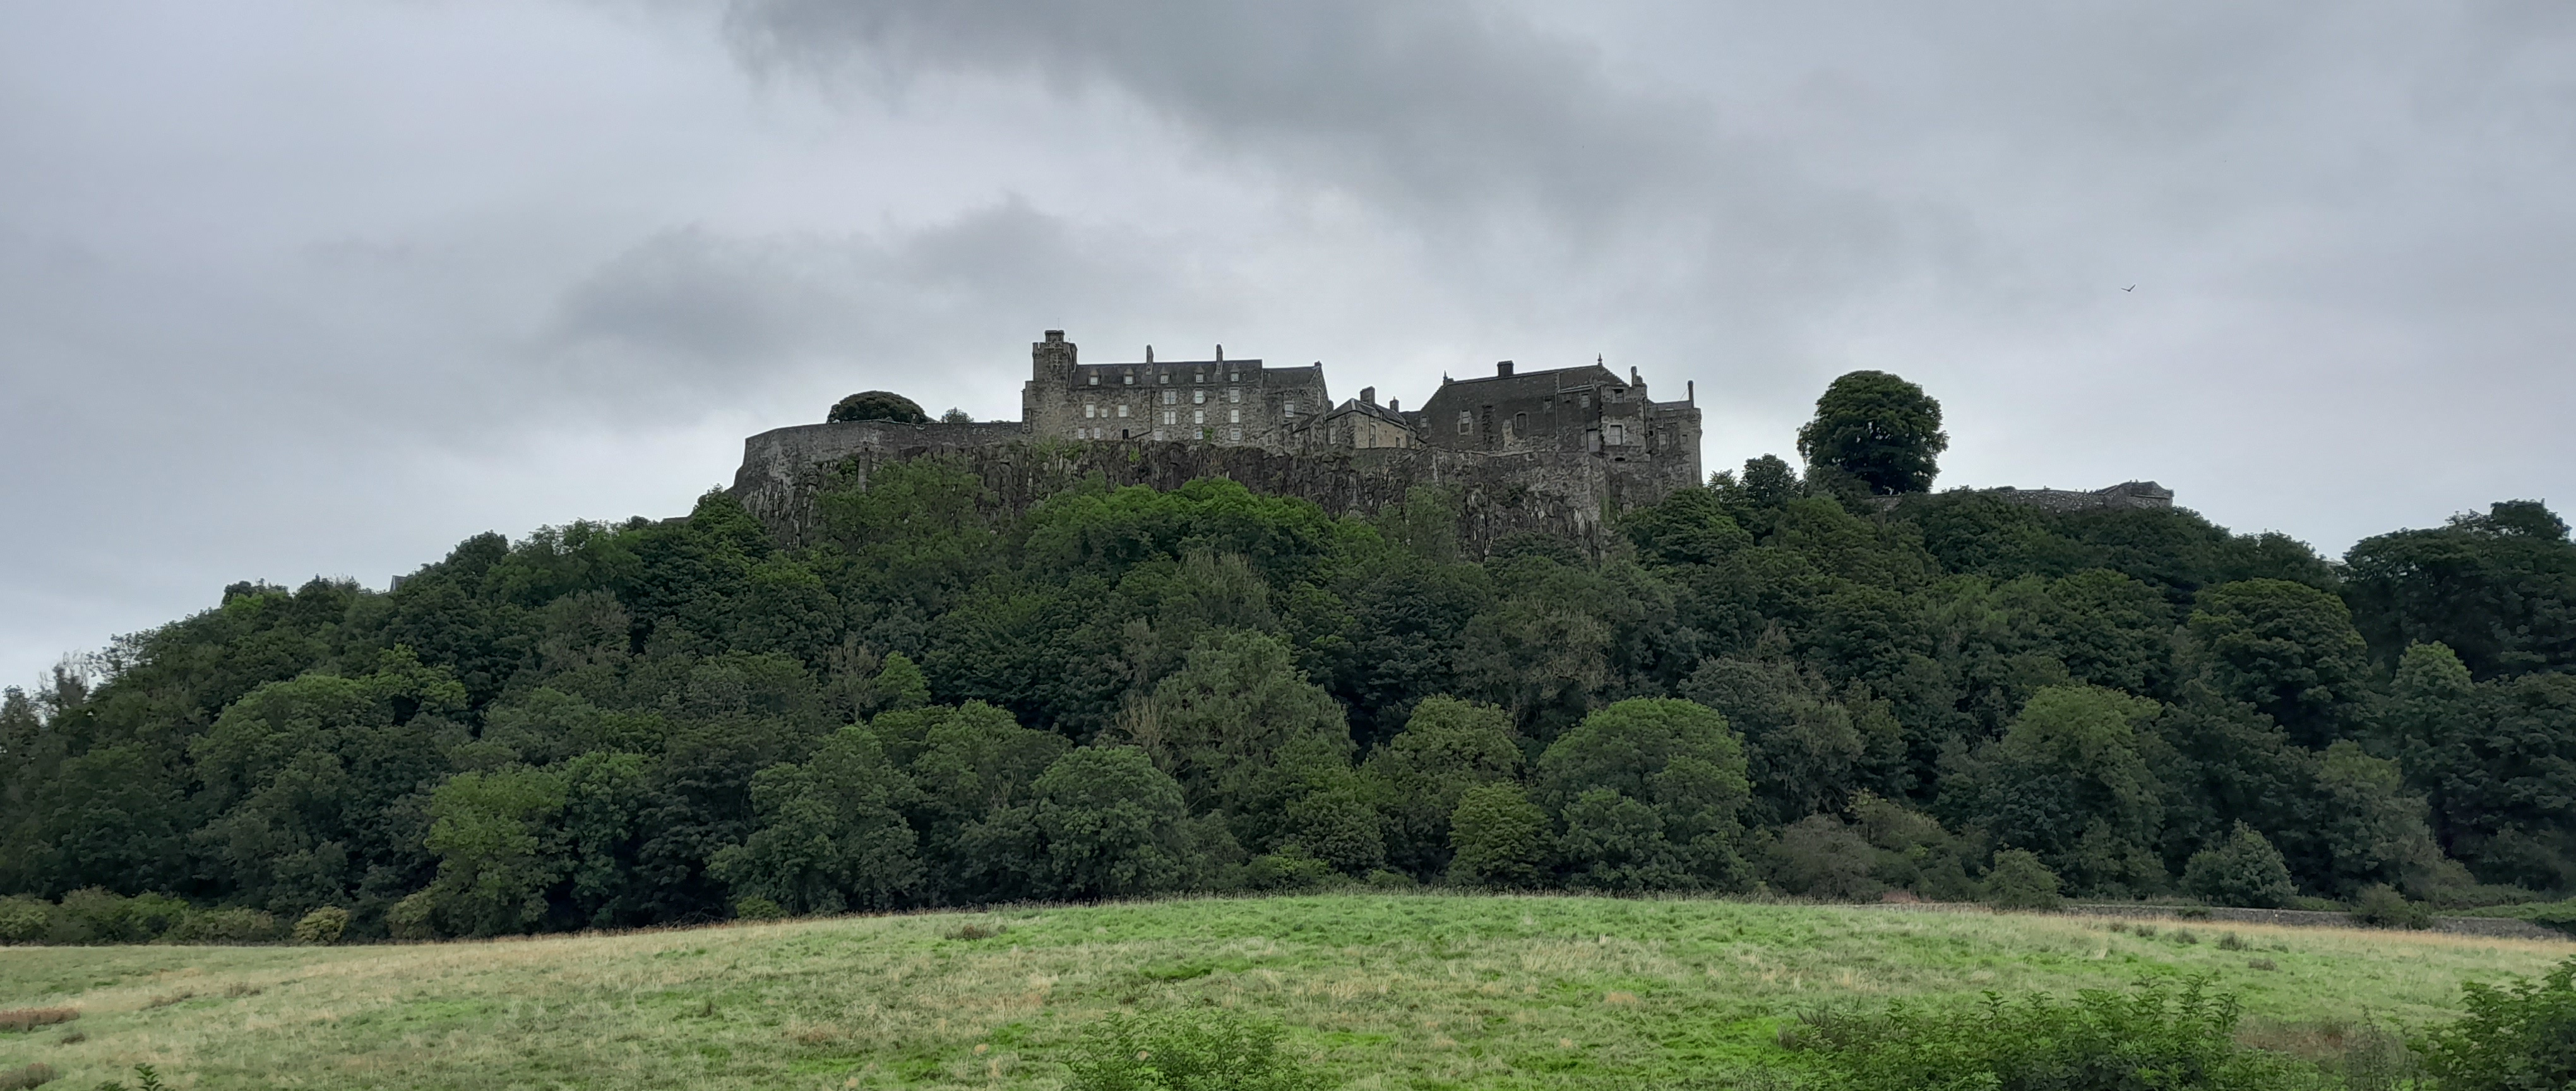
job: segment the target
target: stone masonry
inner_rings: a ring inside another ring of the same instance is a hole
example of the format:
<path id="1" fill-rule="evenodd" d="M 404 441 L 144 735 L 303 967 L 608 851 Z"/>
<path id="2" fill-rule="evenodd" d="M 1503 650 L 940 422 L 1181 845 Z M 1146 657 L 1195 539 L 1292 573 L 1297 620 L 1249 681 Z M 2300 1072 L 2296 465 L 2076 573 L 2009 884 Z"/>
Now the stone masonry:
<path id="1" fill-rule="evenodd" d="M 1155 361 L 1086 365 L 1060 330 L 1035 343 L 1021 421 L 914 425 L 880 421 L 827 423 L 776 429 L 749 438 L 732 493 L 787 543 L 814 542 L 822 529 L 815 499 L 827 488 L 861 486 L 883 464 L 919 458 L 946 458 L 977 473 L 997 505 L 1020 510 L 1088 477 L 1168 489 L 1198 478 L 1223 477 L 1258 491 L 1309 499 L 1333 514 L 1371 514 L 1424 486 L 1447 490 L 1461 508 L 1461 542 L 1473 553 L 1514 534 L 1545 533 L 1568 538 L 1596 553 L 1607 547 L 1608 524 L 1616 515 L 1700 482 L 1700 415 L 1692 401 L 1653 402 L 1635 371 L 1624 378 L 1599 365 L 1515 374 L 1507 361 L 1492 378 L 1447 382 L 1419 412 L 1375 404 L 1374 387 L 1337 407 L 1329 402 L 1321 364 L 1273 369 L 1256 360 L 1227 360 Z"/>

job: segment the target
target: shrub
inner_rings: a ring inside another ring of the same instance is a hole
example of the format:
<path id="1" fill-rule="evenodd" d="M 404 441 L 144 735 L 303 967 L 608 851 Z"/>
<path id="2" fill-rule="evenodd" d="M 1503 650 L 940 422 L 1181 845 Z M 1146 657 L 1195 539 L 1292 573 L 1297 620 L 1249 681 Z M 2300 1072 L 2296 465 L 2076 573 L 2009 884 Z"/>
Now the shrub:
<path id="1" fill-rule="evenodd" d="M 2576 957 L 2570 957 L 2537 982 L 2522 980 L 2500 987 L 2474 982 L 2462 985 L 2467 1014 L 2455 1022 L 2432 1028 L 2417 1048 L 2440 1091 L 2518 1091 L 2576 1087 Z"/>
<path id="2" fill-rule="evenodd" d="M 766 921 L 783 919 L 788 916 L 787 911 L 775 901 L 766 897 L 754 895 L 739 898 L 735 903 L 736 918 L 747 921 Z"/>
<path id="3" fill-rule="evenodd" d="M 1871 875 L 1878 853 L 1861 834 L 1833 816 L 1816 813 L 1782 830 L 1766 852 L 1767 877 L 1786 893 L 1832 901 L 1864 901 L 1876 899 L 1885 887 Z"/>
<path id="4" fill-rule="evenodd" d="M 2188 981 L 2177 994 L 2153 984 L 2127 994 L 2088 990 L 2069 1003 L 2038 994 L 2014 1001 L 1989 992 L 1984 1004 L 1963 1011 L 1892 1005 L 1882 1015 L 1823 1013 L 1806 1016 L 1781 1032 L 1782 1044 L 1810 1052 L 1822 1063 L 1824 1087 L 1872 1091 L 1896 1087 L 1992 1091 L 2127 1091 L 2136 1087 L 2183 1091 L 2272 1091 L 2302 1082 L 2300 1067 L 2290 1059 L 2241 1046 L 2233 1040 L 2240 1009 L 2233 995 L 2209 995 L 2205 978 Z"/>
<path id="5" fill-rule="evenodd" d="M 438 933 L 434 920 L 436 904 L 432 893 L 428 889 L 409 894 L 389 908 L 386 913 L 386 922 L 389 934 L 397 940 L 425 940 L 438 938 Z"/>
<path id="6" fill-rule="evenodd" d="M 2260 908 L 2280 908 L 2298 893 L 2282 855 L 2259 833 L 2240 821 L 2231 835 L 2218 844 L 2193 855 L 2186 865 L 2183 881 L 2185 890 L 2214 904 Z"/>
<path id="7" fill-rule="evenodd" d="M 325 906 L 313 910 L 300 919 L 293 928 L 293 939 L 300 944 L 329 945 L 338 943 L 345 935 L 350 922 L 350 914 L 344 908 Z"/>
<path id="8" fill-rule="evenodd" d="M 42 942 L 51 928 L 54 907 L 45 901 L 24 895 L 0 898 L 0 944 L 24 944 Z"/>
<path id="9" fill-rule="evenodd" d="M 25 1032 L 38 1027 L 68 1022 L 79 1017 L 77 1009 L 66 1007 L 35 1008 L 0 1011 L 0 1031 L 13 1032 Z"/>
<path id="10" fill-rule="evenodd" d="M 236 944 L 266 942 L 278 938 L 280 933 L 276 919 L 272 914 L 244 907 L 193 910 L 160 937 L 167 942 L 193 944 Z"/>
<path id="11" fill-rule="evenodd" d="M 2410 901 L 2395 889 L 2384 884 L 2376 884 L 2365 889 L 2357 900 L 2352 911 L 2354 918 L 2365 925 L 2387 928 L 2427 929 L 2431 924 L 2431 913 L 2423 904 Z"/>
<path id="12" fill-rule="evenodd" d="M 2032 852 L 2025 850 L 2007 850 L 1996 854 L 1994 862 L 1983 883 L 1983 901 L 1993 908 L 2007 910 L 2055 910 L 2062 904 L 2059 877 Z"/>
<path id="13" fill-rule="evenodd" d="M 1243 867 L 1240 884 L 1248 889 L 1264 891 L 1301 891 L 1321 888 L 1338 877 L 1331 864 L 1306 853 L 1301 846 L 1292 845 L 1278 853 L 1258 856 Z"/>
<path id="14" fill-rule="evenodd" d="M 1073 1091 L 1305 1091 L 1323 1086 L 1323 1080 L 1280 1050 L 1282 1030 L 1274 1024 L 1251 1021 L 1222 1012 L 1190 1011 L 1143 1017 L 1114 1015 L 1090 1027 L 1070 1063 Z"/>

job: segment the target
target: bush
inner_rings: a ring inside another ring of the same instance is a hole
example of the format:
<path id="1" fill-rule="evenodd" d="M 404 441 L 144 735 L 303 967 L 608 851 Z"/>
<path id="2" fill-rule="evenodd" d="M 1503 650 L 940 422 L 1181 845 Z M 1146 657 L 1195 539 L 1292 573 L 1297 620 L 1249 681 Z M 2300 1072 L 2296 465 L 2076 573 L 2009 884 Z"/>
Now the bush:
<path id="1" fill-rule="evenodd" d="M 738 919 L 748 921 L 767 921 L 784 919 L 789 915 L 783 907 L 770 898 L 754 895 L 737 899 L 734 908 Z"/>
<path id="2" fill-rule="evenodd" d="M 1822 1063 L 1824 1087 L 1872 1091 L 1898 1087 L 1970 1091 L 2127 1091 L 2148 1087 L 2176 1091 L 2270 1091 L 2303 1083 L 2301 1066 L 2287 1058 L 2240 1046 L 2233 1040 L 2240 1009 L 2233 995 L 2205 993 L 2206 979 L 2194 979 L 2175 994 L 2153 984 L 2126 995 L 2089 989 L 2067 1003 L 2036 994 L 2014 1002 L 1990 993 L 1983 1005 L 1963 1011 L 1892 1005 L 1881 1015 L 1819 1013 L 1782 1029 L 1782 1044 L 1810 1052 Z"/>
<path id="3" fill-rule="evenodd" d="M 45 901 L 28 896 L 12 896 L 0 900 L 0 943 L 13 944 L 39 943 L 45 940 L 52 926 L 54 907 Z"/>
<path id="4" fill-rule="evenodd" d="M 2007 850 L 1996 854 L 1994 862 L 1982 885 L 1982 898 L 1987 905 L 2001 910 L 2055 910 L 2062 905 L 2059 877 L 2033 853 L 2026 850 Z"/>
<path id="5" fill-rule="evenodd" d="M 1331 864 L 1307 854 L 1301 847 L 1292 845 L 1280 852 L 1256 857 L 1243 867 L 1240 881 L 1243 888 L 1261 891 L 1301 891 L 1319 889 L 1339 877 Z"/>
<path id="6" fill-rule="evenodd" d="M 280 930 L 275 917 L 268 913 L 244 907 L 192 910 L 160 937 L 167 942 L 193 944 L 235 944 L 267 942 L 279 938 Z"/>
<path id="7" fill-rule="evenodd" d="M 2431 912 L 2423 904 L 2410 901 L 2395 889 L 2384 884 L 2377 884 L 2365 889 L 2355 903 L 2352 914 L 2357 921 L 2369 926 L 2388 928 L 2427 929 L 2431 924 Z"/>
<path id="8" fill-rule="evenodd" d="M 2474 982 L 2462 985 L 2466 1015 L 2455 1022 L 2431 1029 L 2417 1048 L 2440 1091 L 2519 1091 L 2576 1087 L 2576 957 L 2570 957 L 2537 982 L 2522 980 L 2502 988 Z"/>
<path id="9" fill-rule="evenodd" d="M 1144 1017 L 1113 1015 L 1090 1028 L 1069 1063 L 1073 1091 L 1305 1091 L 1323 1086 L 1323 1080 L 1280 1050 L 1281 1029 L 1274 1024 L 1250 1021 L 1223 1012 L 1191 1011 Z"/>
<path id="10" fill-rule="evenodd" d="M 2182 882 L 2187 891 L 2216 905 L 2274 909 L 2287 905 L 2298 893 L 2282 855 L 2259 833 L 2240 821 L 2231 836 L 2189 858 Z"/>
<path id="11" fill-rule="evenodd" d="M 1861 834 L 1833 816 L 1816 813 L 1782 830 L 1766 852 L 1767 878 L 1786 893 L 1829 901 L 1866 901 L 1876 899 L 1886 887 L 1871 875 L 1878 861 L 1876 850 Z"/>
<path id="12" fill-rule="evenodd" d="M 298 943 L 317 945 L 337 944 L 346 934 L 350 921 L 350 914 L 344 909 L 332 906 L 324 906 L 310 911 L 294 925 L 292 937 Z"/>

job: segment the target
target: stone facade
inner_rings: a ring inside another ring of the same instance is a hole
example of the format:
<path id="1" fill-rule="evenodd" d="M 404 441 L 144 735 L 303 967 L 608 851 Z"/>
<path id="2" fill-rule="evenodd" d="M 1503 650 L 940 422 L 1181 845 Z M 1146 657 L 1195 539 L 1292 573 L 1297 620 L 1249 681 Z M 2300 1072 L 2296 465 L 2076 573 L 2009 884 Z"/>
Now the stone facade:
<path id="1" fill-rule="evenodd" d="M 811 542 L 821 530 L 814 500 L 824 488 L 862 486 L 878 465 L 924 457 L 955 459 L 982 477 L 999 504 L 1020 509 L 1095 473 L 1111 483 L 1172 488 L 1204 476 L 1233 479 L 1257 491 L 1308 498 L 1334 514 L 1367 514 L 1404 499 L 1418 485 L 1447 489 L 1462 507 L 1461 540 L 1472 552 L 1517 533 L 1555 533 L 1597 552 L 1607 546 L 1608 519 L 1700 482 L 1699 412 L 1690 401 L 1653 403 L 1634 371 L 1625 379 L 1597 365 L 1515 375 L 1507 362 L 1492 379 L 1446 382 L 1421 412 L 1376 404 L 1374 387 L 1335 407 L 1329 400 L 1321 365 L 1277 369 L 1246 360 L 1171 361 L 1083 364 L 1061 331 L 1048 331 L 1034 348 L 1021 421 L 914 425 L 879 421 L 830 423 L 778 429 L 749 438 L 733 492 L 785 542 Z"/>
<path id="2" fill-rule="evenodd" d="M 1210 361 L 1155 361 L 1150 346 L 1143 362 L 1080 364 L 1076 345 L 1052 329 L 1033 347 L 1032 378 L 1023 386 L 1023 422 L 1032 437 L 1090 440 L 1196 441 L 1288 451 L 1294 444 L 1292 433 L 1302 417 L 1322 414 L 1330 404 L 1320 363 L 1303 367 L 1269 368 L 1259 359 L 1226 361 L 1221 344 Z"/>
<path id="3" fill-rule="evenodd" d="M 2008 502 L 2055 511 L 2154 509 L 2170 509 L 2173 505 L 2175 493 L 2151 481 L 2131 481 L 2101 489 L 2086 491 L 2003 487 L 1981 491 Z"/>

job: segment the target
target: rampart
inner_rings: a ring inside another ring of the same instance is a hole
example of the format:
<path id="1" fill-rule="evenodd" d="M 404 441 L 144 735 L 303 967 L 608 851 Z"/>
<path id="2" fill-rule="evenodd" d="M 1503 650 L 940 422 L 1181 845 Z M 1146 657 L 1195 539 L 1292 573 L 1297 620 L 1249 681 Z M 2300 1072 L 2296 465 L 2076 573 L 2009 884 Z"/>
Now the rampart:
<path id="1" fill-rule="evenodd" d="M 1332 515 L 1368 514 L 1404 500 L 1414 486 L 1450 489 L 1461 509 L 1460 544 L 1475 556 L 1514 534 L 1545 533 L 1567 538 L 1596 555 L 1607 547 L 1614 513 L 1658 501 L 1676 488 L 1696 483 L 1675 477 L 1677 461 L 1625 463 L 1578 451 L 1467 452 L 1425 448 L 1378 448 L 1299 453 L 1204 442 L 1034 439 L 1016 422 L 916 425 L 871 420 L 778 428 L 749 438 L 732 493 L 786 545 L 807 545 L 823 538 L 816 498 L 828 488 L 863 487 L 881 466 L 921 458 L 950 458 L 980 477 L 1000 507 L 1019 512 L 1096 474 L 1112 486 L 1141 485 L 1167 490 L 1200 478 L 1232 479 L 1257 492 L 1307 498 Z"/>

